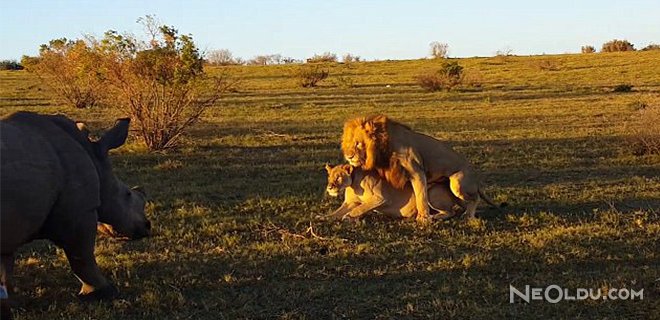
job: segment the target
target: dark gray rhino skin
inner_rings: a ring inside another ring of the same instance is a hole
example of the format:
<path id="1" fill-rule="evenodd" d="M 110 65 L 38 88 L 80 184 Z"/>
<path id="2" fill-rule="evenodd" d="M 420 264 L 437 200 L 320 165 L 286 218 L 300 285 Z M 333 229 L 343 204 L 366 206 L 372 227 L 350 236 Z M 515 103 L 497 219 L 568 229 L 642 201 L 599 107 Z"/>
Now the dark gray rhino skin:
<path id="1" fill-rule="evenodd" d="M 102 275 L 95 261 L 94 252 L 97 222 L 108 223 L 119 234 L 134 239 L 149 235 L 150 224 L 144 214 L 145 201 L 143 195 L 130 189 L 113 175 L 107 151 L 120 146 L 125 142 L 128 133 L 129 119 L 121 119 L 96 142 L 90 142 L 86 129 L 80 130 L 73 121 L 61 115 L 42 115 L 25 112 L 17 112 L 0 121 L 0 239 L 1 255 L 0 267 L 2 319 L 11 318 L 7 297 L 7 287 L 14 263 L 14 254 L 21 245 L 36 239 L 48 239 L 64 250 L 72 270 L 82 283 L 80 297 L 84 300 L 89 300 L 114 298 L 118 293 L 115 287 Z"/>

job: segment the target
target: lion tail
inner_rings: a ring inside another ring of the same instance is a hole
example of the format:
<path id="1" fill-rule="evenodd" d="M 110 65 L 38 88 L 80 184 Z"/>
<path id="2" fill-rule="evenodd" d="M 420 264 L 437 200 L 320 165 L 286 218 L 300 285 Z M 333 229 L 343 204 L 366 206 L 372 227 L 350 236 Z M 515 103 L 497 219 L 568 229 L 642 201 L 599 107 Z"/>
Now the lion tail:
<path id="1" fill-rule="evenodd" d="M 501 212 L 502 212 L 502 208 L 506 207 L 508 204 L 509 203 L 503 202 L 499 205 L 495 204 L 494 201 L 483 192 L 482 188 L 479 188 L 478 192 L 480 196 L 486 203 L 495 208 Z"/>

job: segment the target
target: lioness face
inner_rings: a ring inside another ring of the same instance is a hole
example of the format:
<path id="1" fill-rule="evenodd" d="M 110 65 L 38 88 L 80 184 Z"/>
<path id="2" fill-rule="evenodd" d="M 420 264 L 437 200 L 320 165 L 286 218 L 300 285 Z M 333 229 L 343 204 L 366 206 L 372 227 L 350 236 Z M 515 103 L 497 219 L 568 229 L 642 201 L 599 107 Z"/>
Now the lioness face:
<path id="1" fill-rule="evenodd" d="M 326 170 L 328 174 L 328 181 L 326 189 L 327 193 L 332 197 L 336 197 L 348 187 L 352 184 L 352 179 L 351 175 L 353 168 L 351 165 L 338 165 L 334 167 L 326 164 Z"/>

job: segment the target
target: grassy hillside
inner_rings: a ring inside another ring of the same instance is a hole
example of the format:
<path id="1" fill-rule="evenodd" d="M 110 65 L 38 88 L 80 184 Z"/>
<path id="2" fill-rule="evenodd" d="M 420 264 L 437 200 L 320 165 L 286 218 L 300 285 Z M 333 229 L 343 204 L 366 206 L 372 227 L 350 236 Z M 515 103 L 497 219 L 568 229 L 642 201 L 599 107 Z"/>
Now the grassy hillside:
<path id="1" fill-rule="evenodd" d="M 660 105 L 660 51 L 602 54 L 458 59 L 472 78 L 481 82 L 481 87 L 449 92 L 427 93 L 415 85 L 414 76 L 440 64 L 430 60 L 367 62 L 330 66 L 330 77 L 314 89 L 297 88 L 292 74 L 297 66 L 229 67 L 224 71 L 241 80 L 237 90 L 220 101 L 188 135 L 180 151 L 150 155 L 135 138 L 113 155 L 117 175 L 129 184 L 144 184 L 151 199 L 147 213 L 154 223 L 154 237 L 131 243 L 102 239 L 97 242 L 97 258 L 106 275 L 110 275 L 122 292 L 122 298 L 112 303 L 83 305 L 74 296 L 80 286 L 68 267 L 62 251 L 42 241 L 23 248 L 15 271 L 17 319 L 93 318 L 142 319 L 190 318 L 197 319 L 276 318 L 290 319 L 365 318 L 636 318 L 645 319 L 660 315 L 660 155 L 633 156 L 630 141 L 640 105 Z M 510 203 L 504 214 L 481 207 L 476 221 L 451 220 L 420 229 L 413 221 L 394 221 L 373 215 L 358 223 L 334 223 L 315 221 L 314 216 L 332 211 L 341 201 L 324 197 L 325 177 L 324 162 L 340 163 L 339 140 L 343 121 L 351 116 L 382 112 L 423 132 L 448 141 L 482 171 L 487 192 L 496 200 Z M 30 73 L 0 72 L 0 116 L 19 110 L 64 113 L 95 128 L 108 127 L 119 113 L 108 109 L 76 110 L 61 104 Z M 554 284 L 567 288 L 644 288 L 643 301 L 565 301 L 555 304 L 540 302 L 509 304 L 509 283 L 520 289 L 527 285 L 541 288 Z M 633 92 L 617 93 L 611 89 L 618 84 L 633 84 Z"/>

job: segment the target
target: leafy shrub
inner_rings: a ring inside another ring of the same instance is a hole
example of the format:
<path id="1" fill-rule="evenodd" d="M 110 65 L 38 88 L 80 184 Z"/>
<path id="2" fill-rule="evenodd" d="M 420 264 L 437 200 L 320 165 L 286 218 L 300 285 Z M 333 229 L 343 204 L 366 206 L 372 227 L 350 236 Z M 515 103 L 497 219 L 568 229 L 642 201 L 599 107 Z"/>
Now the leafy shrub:
<path id="1" fill-rule="evenodd" d="M 435 58 L 436 59 L 442 59 L 447 58 L 449 50 L 449 48 L 448 44 L 435 41 L 429 44 L 431 57 Z"/>
<path id="2" fill-rule="evenodd" d="M 632 85 L 628 84 L 619 84 L 613 88 L 613 92 L 631 92 L 633 87 Z"/>
<path id="3" fill-rule="evenodd" d="M 130 36 L 124 36 L 109 30 L 101 41 L 97 43 L 96 48 L 103 56 L 103 66 L 106 77 L 106 82 L 111 88 L 112 99 L 116 107 L 129 114 L 135 121 L 135 127 L 149 149 L 153 151 L 175 147 L 184 131 L 199 120 L 204 111 L 216 102 L 231 85 L 226 76 L 211 77 L 205 73 L 203 67 L 203 59 L 190 35 L 179 35 L 177 30 L 170 26 L 160 25 L 152 16 L 148 16 L 141 21 L 150 32 L 152 39 L 147 43 L 141 42 Z"/>
<path id="4" fill-rule="evenodd" d="M 325 79 L 329 76 L 329 71 L 317 65 L 318 66 L 301 66 L 297 71 L 295 75 L 298 79 L 299 85 L 305 88 L 314 87 L 318 84 L 317 83 Z"/>
<path id="5" fill-rule="evenodd" d="M 4 60 L 0 61 L 0 70 L 22 70 L 23 68 L 23 66 L 18 62 L 14 60 Z"/>
<path id="6" fill-rule="evenodd" d="M 589 45 L 586 45 L 581 47 L 581 53 L 595 53 L 596 51 L 594 47 Z"/>
<path id="7" fill-rule="evenodd" d="M 39 57 L 24 57 L 22 61 L 29 72 L 35 73 L 44 83 L 55 91 L 59 97 L 77 108 L 90 108 L 98 104 L 104 97 L 103 74 L 99 67 L 101 57 L 88 43 L 83 40 L 72 41 L 65 38 L 51 40 L 48 44 L 41 45 Z"/>
<path id="8" fill-rule="evenodd" d="M 614 52 L 629 51 L 633 51 L 635 50 L 633 44 L 632 44 L 626 40 L 620 40 L 614 39 L 614 40 L 604 43 L 602 46 L 601 52 Z"/>
<path id="9" fill-rule="evenodd" d="M 427 91 L 439 91 L 444 89 L 449 91 L 456 86 L 462 83 L 463 79 L 463 67 L 455 61 L 443 63 L 442 68 L 436 71 L 421 74 L 416 77 L 418 84 Z"/>
<path id="10" fill-rule="evenodd" d="M 337 62 L 337 55 L 333 53 L 329 52 L 326 52 L 320 55 L 316 54 L 310 58 L 306 59 L 307 64 L 308 63 L 320 63 Z"/>

